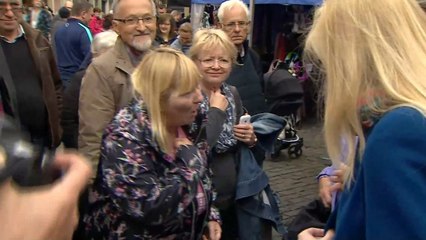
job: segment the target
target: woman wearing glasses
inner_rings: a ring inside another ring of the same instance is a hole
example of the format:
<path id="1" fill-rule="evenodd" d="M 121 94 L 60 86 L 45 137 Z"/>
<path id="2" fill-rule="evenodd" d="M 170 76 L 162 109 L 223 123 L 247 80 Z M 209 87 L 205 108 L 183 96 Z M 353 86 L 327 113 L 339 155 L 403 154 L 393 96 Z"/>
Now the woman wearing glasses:
<path id="1" fill-rule="evenodd" d="M 137 97 L 126 107 L 121 110 L 106 129 L 103 137 L 100 161 L 97 174 L 89 200 L 90 204 L 89 211 L 84 220 L 89 239 L 180 239 L 197 240 L 207 237 L 212 240 L 219 240 L 221 232 L 218 211 L 212 207 L 212 186 L 210 178 L 210 171 L 207 165 L 207 155 L 208 147 L 204 133 L 190 130 L 190 126 L 194 121 L 201 125 L 206 119 L 197 113 L 202 98 L 199 88 L 200 73 L 194 63 L 180 52 L 169 48 L 159 48 L 147 54 L 131 77 Z M 163 65 L 164 61 L 169 65 L 166 69 Z"/>
<path id="2" fill-rule="evenodd" d="M 226 34 L 222 30 L 212 29 L 198 31 L 195 35 L 194 42 L 189 54 L 197 66 L 202 75 L 201 84 L 201 88 L 204 98 L 200 106 L 200 112 L 204 113 L 208 112 L 208 118 L 209 124 L 207 128 L 207 136 L 210 142 L 214 138 L 214 144 L 211 151 L 212 159 L 210 166 L 213 172 L 213 182 L 218 194 L 217 198 L 215 202 L 220 210 L 223 223 L 223 233 L 222 239 L 235 239 L 237 230 L 236 217 L 234 203 L 237 177 L 236 166 L 236 154 L 239 141 L 250 146 L 254 146 L 256 142 L 256 138 L 251 124 L 239 124 L 239 118 L 243 113 L 243 109 L 240 97 L 235 87 L 226 84 L 225 81 L 231 72 L 232 66 L 236 59 L 237 51 L 234 45 Z M 220 128 L 215 128 L 211 126 L 213 123 Z"/>

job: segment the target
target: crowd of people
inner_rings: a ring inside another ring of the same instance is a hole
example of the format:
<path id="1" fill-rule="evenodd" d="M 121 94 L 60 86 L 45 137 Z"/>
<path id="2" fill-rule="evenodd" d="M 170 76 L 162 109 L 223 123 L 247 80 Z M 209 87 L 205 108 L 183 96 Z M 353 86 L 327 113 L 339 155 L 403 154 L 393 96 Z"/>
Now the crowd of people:
<path id="1" fill-rule="evenodd" d="M 175 10 L 168 13 L 167 5 L 151 0 L 115 0 L 111 14 L 102 15 L 102 10 L 85 1 L 73 2 L 67 1 L 54 17 L 42 0 L 34 0 L 30 9 L 24 9 L 21 0 L 0 0 L 0 113 L 10 117 L 28 137 L 27 141 L 42 149 L 57 152 L 52 167 L 61 173 L 57 180 L 47 185 L 28 188 L 16 185 L 4 171 L 10 164 L 7 154 L 0 150 L 0 239 L 72 239 L 121 239 L 208 239 L 212 240 L 271 239 L 272 227 L 285 238 L 286 231 L 281 221 L 277 200 L 270 188 L 262 164 L 273 143 L 264 139 L 271 139 L 285 127 L 285 120 L 267 112 L 263 90 L 263 75 L 260 58 L 248 45 L 247 37 L 250 32 L 250 14 L 246 4 L 239 0 L 226 0 L 217 11 L 218 27 L 194 31 L 190 22 L 183 21 L 181 13 Z M 325 109 L 324 122 L 325 143 L 333 165 L 318 175 L 320 203 L 331 212 L 323 229 L 306 225 L 296 233 L 300 240 L 325 239 L 424 239 L 426 224 L 421 215 L 426 211 L 423 201 L 426 197 L 426 139 L 426 85 L 422 79 L 426 63 L 426 15 L 422 9 L 426 4 L 423 0 L 326 0 L 316 11 L 312 28 L 306 36 L 305 60 L 315 65 L 321 76 Z M 251 116 L 250 122 L 240 120 Z"/>

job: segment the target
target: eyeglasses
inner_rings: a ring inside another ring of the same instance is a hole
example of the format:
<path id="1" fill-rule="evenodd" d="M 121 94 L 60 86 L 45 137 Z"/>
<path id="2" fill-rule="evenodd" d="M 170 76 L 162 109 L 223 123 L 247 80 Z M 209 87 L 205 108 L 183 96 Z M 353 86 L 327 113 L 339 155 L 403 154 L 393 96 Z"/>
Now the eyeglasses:
<path id="1" fill-rule="evenodd" d="M 225 24 L 223 24 L 224 28 L 227 30 L 232 30 L 236 29 L 237 25 L 240 29 L 244 30 L 247 29 L 247 28 L 250 23 L 251 22 L 239 21 L 237 22 L 232 22 Z"/>
<path id="2" fill-rule="evenodd" d="M 114 20 L 124 23 L 125 25 L 129 25 L 129 26 L 138 24 L 140 20 L 141 21 L 145 24 L 150 24 L 154 23 L 156 19 L 155 16 L 146 16 L 142 17 L 131 17 L 124 19 L 114 18 Z"/>
<path id="3" fill-rule="evenodd" d="M 0 6 L 0 15 L 2 15 L 6 14 L 9 10 L 13 12 L 15 14 L 22 13 L 23 8 L 21 7 L 23 6 L 12 6 L 8 8 L 3 6 Z"/>
<path id="4" fill-rule="evenodd" d="M 205 59 L 198 59 L 203 67 L 208 68 L 210 68 L 214 66 L 217 61 L 219 67 L 223 68 L 227 68 L 231 67 L 232 63 L 233 62 L 229 59 L 219 58 L 220 59 L 214 58 L 209 58 Z"/>

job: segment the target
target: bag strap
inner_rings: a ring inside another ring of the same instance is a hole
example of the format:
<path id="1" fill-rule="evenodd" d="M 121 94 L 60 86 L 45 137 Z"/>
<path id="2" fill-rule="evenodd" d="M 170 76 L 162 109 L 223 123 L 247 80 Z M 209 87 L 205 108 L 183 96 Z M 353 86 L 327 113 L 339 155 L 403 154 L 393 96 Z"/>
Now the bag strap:
<path id="1" fill-rule="evenodd" d="M 247 111 L 242 104 L 242 101 L 238 91 L 236 87 L 234 86 L 230 86 L 230 89 L 234 97 L 236 108 L 236 114 L 237 120 L 243 115 L 247 112 Z"/>
<path id="2" fill-rule="evenodd" d="M 268 72 L 272 72 L 276 70 L 277 68 L 282 62 L 280 59 L 276 59 L 272 61 L 269 68 Z"/>
<path id="3" fill-rule="evenodd" d="M 15 119 L 17 123 L 20 123 L 18 107 L 16 96 L 16 92 L 14 83 L 13 82 L 7 61 L 3 51 L 3 48 L 0 43 L 0 75 L 1 75 L 6 87 L 9 97 L 10 102 L 10 106 L 12 110 L 14 118 Z M 19 129 L 21 124 L 16 124 Z M 3 101 L 5 101 L 5 98 L 2 98 Z"/>

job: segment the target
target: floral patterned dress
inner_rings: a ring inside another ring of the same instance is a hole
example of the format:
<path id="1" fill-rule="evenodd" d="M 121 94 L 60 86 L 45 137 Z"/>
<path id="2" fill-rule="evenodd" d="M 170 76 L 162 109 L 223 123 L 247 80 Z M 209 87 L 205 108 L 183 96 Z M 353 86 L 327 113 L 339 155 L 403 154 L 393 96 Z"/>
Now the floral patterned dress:
<path id="1" fill-rule="evenodd" d="M 95 182 L 89 194 L 89 210 L 84 219 L 88 239 L 183 239 L 187 240 L 200 239 L 206 224 L 209 220 L 220 221 L 217 209 L 212 206 L 213 194 L 209 168 L 207 166 L 207 153 L 208 149 L 206 141 L 200 132 L 186 132 L 189 138 L 196 144 L 180 146 L 174 158 L 161 151 L 158 145 L 153 139 L 150 119 L 145 106 L 143 100 L 134 100 L 129 106 L 121 110 L 106 129 L 103 137 L 100 161 Z M 206 118 L 199 115 L 196 122 L 202 125 Z"/>

